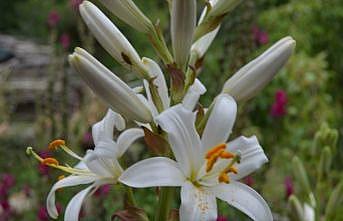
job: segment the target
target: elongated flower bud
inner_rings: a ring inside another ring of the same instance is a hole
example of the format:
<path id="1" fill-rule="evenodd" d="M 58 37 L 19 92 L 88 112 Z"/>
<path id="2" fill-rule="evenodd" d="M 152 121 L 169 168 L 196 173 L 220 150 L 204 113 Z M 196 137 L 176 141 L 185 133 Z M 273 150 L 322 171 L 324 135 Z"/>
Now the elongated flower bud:
<path id="1" fill-rule="evenodd" d="M 171 34 L 173 50 L 175 61 L 179 68 L 183 68 L 185 64 L 188 60 L 188 57 L 190 53 L 190 49 L 192 44 L 193 36 L 196 24 L 196 0 L 172 0 L 171 19 Z"/>
<path id="2" fill-rule="evenodd" d="M 99 0 L 104 6 L 116 16 L 123 21 L 138 31 L 145 33 L 148 33 L 153 27 L 152 23 L 141 11 L 135 4 L 132 0 Z"/>
<path id="3" fill-rule="evenodd" d="M 333 220 L 334 217 L 337 213 L 341 207 L 341 202 L 343 198 L 342 196 L 343 192 L 343 180 L 341 180 L 335 187 L 331 193 L 325 210 L 325 220 Z"/>
<path id="4" fill-rule="evenodd" d="M 220 28 L 220 25 L 218 25 L 218 27 L 203 36 L 195 42 L 193 44 L 191 50 L 196 53 L 198 59 L 204 56 L 204 55 L 209 47 L 216 36 Z M 205 17 L 208 12 L 208 10 L 209 6 L 207 5 L 202 12 L 202 13 L 199 20 L 199 26 L 203 22 Z M 211 5 L 212 8 L 216 1 L 214 0 L 212 0 L 207 3 Z"/>
<path id="5" fill-rule="evenodd" d="M 145 67 L 144 67 L 138 54 L 134 48 L 121 32 L 118 29 L 101 11 L 101 10 L 89 1 L 84 1 L 80 6 L 80 12 L 83 19 L 98 41 L 108 53 L 112 55 L 117 61 L 125 67 L 129 69 L 134 69 L 144 77 L 148 78 Z"/>
<path id="6" fill-rule="evenodd" d="M 217 0 L 215 4 L 212 7 L 207 16 L 210 17 L 215 17 L 222 16 L 231 11 L 243 1 L 241 0 Z"/>
<path id="7" fill-rule="evenodd" d="M 112 109 L 131 120 L 147 123 L 152 121 L 152 116 L 147 106 L 141 101 L 133 90 L 124 82 L 104 66 L 87 52 L 80 48 L 76 48 L 74 53 L 68 57 L 71 65 L 80 75 L 83 79 L 93 91 L 95 93 L 104 101 L 111 106 Z"/>
<path id="8" fill-rule="evenodd" d="M 296 196 L 295 195 L 291 195 L 289 198 L 289 204 L 291 208 L 291 210 L 295 213 L 292 213 L 293 217 L 297 220 L 303 220 L 304 214 L 304 212 L 300 202 Z"/>
<path id="9" fill-rule="evenodd" d="M 293 172 L 297 182 L 299 183 L 303 191 L 307 193 L 307 195 L 313 194 L 312 193 L 309 180 L 305 169 L 302 163 L 298 157 L 296 156 L 295 156 L 292 161 L 292 166 Z"/>
<path id="10" fill-rule="evenodd" d="M 285 37 L 276 43 L 261 55 L 243 67 L 229 79 L 228 79 L 223 88 L 222 93 L 227 93 L 234 97 L 237 101 L 246 100 L 254 96 L 270 82 L 275 75 L 285 64 L 287 62 L 293 51 L 295 46 L 295 41 L 290 37 Z"/>

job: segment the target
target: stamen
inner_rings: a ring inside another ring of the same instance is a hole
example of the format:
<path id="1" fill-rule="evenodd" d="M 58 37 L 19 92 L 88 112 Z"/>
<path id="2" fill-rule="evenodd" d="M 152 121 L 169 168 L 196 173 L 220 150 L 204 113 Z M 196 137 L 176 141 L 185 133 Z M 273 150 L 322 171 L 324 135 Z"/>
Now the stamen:
<path id="1" fill-rule="evenodd" d="M 221 172 L 218 178 L 219 183 L 223 183 L 221 182 L 226 183 L 228 184 L 230 182 L 230 178 L 229 177 L 226 173 L 222 172 L 222 174 Z"/>
<path id="2" fill-rule="evenodd" d="M 54 159 L 56 158 L 52 158 L 48 157 L 50 158 L 46 158 L 41 161 L 42 164 L 47 165 L 51 165 L 58 166 L 59 164 L 58 160 Z"/>
<path id="3" fill-rule="evenodd" d="M 64 175 L 60 175 L 59 177 L 58 175 L 58 181 L 59 181 L 65 178 L 65 176 Z"/>
<path id="4" fill-rule="evenodd" d="M 233 166 L 230 167 L 225 169 L 224 172 L 226 173 L 230 173 L 231 172 L 235 174 L 239 173 L 238 172 L 238 171 L 237 167 Z"/>
<path id="5" fill-rule="evenodd" d="M 220 157 L 224 159 L 230 159 L 235 157 L 235 154 L 234 154 L 230 152 L 225 151 L 221 153 Z"/>
<path id="6" fill-rule="evenodd" d="M 212 155 L 207 161 L 206 168 L 206 172 L 212 171 L 210 170 L 212 169 L 214 165 L 217 161 L 219 157 L 224 150 L 225 149 L 219 149 L 216 153 L 212 154 Z"/>
<path id="7" fill-rule="evenodd" d="M 65 141 L 60 139 L 58 139 L 53 141 L 49 144 L 48 149 L 51 150 L 56 150 L 58 147 L 63 146 L 65 145 Z"/>
<path id="8" fill-rule="evenodd" d="M 217 153 L 218 153 L 218 151 L 224 150 L 226 148 L 226 144 L 222 143 L 224 144 L 220 144 L 216 146 L 215 146 L 209 150 L 208 150 L 205 158 L 208 159 L 212 157 L 210 156 L 212 156 Z"/>

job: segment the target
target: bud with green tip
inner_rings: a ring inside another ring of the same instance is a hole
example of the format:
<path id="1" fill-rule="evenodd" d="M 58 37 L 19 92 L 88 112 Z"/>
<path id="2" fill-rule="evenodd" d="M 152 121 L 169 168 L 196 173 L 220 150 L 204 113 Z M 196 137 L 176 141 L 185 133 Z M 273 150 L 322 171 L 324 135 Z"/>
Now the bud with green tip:
<path id="1" fill-rule="evenodd" d="M 321 179 L 324 175 L 328 175 L 329 174 L 332 161 L 332 154 L 331 150 L 329 146 L 325 146 L 325 147 L 322 151 L 320 158 L 318 170 L 318 178 Z"/>
<path id="2" fill-rule="evenodd" d="M 240 101 L 247 100 L 253 97 L 269 83 L 276 74 L 285 64 L 288 60 L 292 53 L 295 47 L 295 41 L 290 37 L 285 37 L 276 43 L 261 55 L 243 67 L 229 79 L 226 82 L 222 90 L 222 93 L 227 93 L 234 97 L 236 101 Z"/>
<path id="3" fill-rule="evenodd" d="M 171 36 L 174 56 L 175 62 L 179 68 L 184 68 L 184 66 L 188 60 L 192 43 L 194 31 L 196 26 L 196 0 L 172 0 L 171 17 Z"/>
<path id="4" fill-rule="evenodd" d="M 88 1 L 84 1 L 80 6 L 80 13 L 83 19 L 95 37 L 105 50 L 121 64 L 125 67 L 130 70 L 134 69 L 145 78 L 149 78 L 147 71 L 142 62 L 140 57 L 134 48 L 130 43 L 114 24 L 102 13 L 100 9 L 95 6 L 95 5 Z"/>
<path id="5" fill-rule="evenodd" d="M 331 193 L 330 198 L 329 198 L 325 212 L 325 220 L 333 220 L 334 217 L 339 208 L 340 208 L 341 204 L 340 204 L 343 199 L 342 194 L 343 196 L 343 180 L 340 180 L 342 181 L 338 184 L 337 185 Z"/>
<path id="6" fill-rule="evenodd" d="M 93 91 L 96 94 L 105 102 L 110 105 L 112 109 L 131 120 L 135 120 L 144 123 L 148 123 L 152 121 L 152 116 L 148 106 L 143 103 L 132 89 L 124 82 L 87 52 L 80 48 L 76 48 L 74 53 L 69 56 L 69 62 L 75 71 L 77 72 Z"/>
<path id="7" fill-rule="evenodd" d="M 289 201 L 288 201 L 291 208 L 292 214 L 294 217 L 295 215 L 296 220 L 303 220 L 304 214 L 304 213 L 303 209 L 299 200 L 295 195 L 291 195 L 289 198 Z"/>
<path id="8" fill-rule="evenodd" d="M 292 161 L 292 166 L 293 172 L 297 182 L 299 182 L 300 185 L 303 190 L 304 192 L 305 190 L 306 195 L 310 195 L 312 193 L 308 177 L 304 167 L 302 163 L 298 157 L 296 156 L 295 156 Z"/>
<path id="9" fill-rule="evenodd" d="M 132 0 L 99 0 L 104 6 L 116 16 L 124 22 L 126 23 L 138 31 L 145 33 L 147 33 L 152 30 L 153 26 L 151 21 L 147 18 L 135 4 Z"/>

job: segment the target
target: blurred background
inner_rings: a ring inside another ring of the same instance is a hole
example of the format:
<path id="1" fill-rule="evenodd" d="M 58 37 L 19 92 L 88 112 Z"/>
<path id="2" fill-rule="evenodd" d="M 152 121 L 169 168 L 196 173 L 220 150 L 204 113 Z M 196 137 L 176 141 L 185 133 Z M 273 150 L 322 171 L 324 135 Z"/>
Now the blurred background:
<path id="1" fill-rule="evenodd" d="M 241 67 L 282 37 L 290 35 L 297 41 L 296 51 L 288 63 L 268 86 L 255 98 L 241 105 L 232 137 L 256 134 L 271 161 L 263 168 L 243 181 L 261 193 L 271 207 L 276 220 L 296 220 L 293 208 L 288 199 L 293 193 L 301 203 L 309 201 L 308 196 L 309 191 L 315 195 L 317 220 L 343 221 L 342 197 L 332 198 L 336 195 L 341 196 L 343 191 L 339 183 L 342 178 L 343 143 L 341 138 L 343 130 L 343 1 L 336 0 L 245 0 L 234 12 L 227 16 L 218 36 L 204 59 L 204 70 L 199 77 L 209 90 L 202 98 L 203 103 L 208 105 L 227 79 Z M 92 148 L 91 125 L 105 114 L 106 106 L 97 99 L 69 67 L 66 56 L 77 46 L 84 47 L 132 86 L 138 86 L 140 82 L 135 75 L 121 68 L 94 40 L 79 16 L 78 6 L 83 0 L 1 0 L 0 6 L 0 220 L 49 220 L 45 206 L 45 201 L 48 191 L 61 174 L 37 162 L 25 154 L 26 147 L 33 146 L 42 157 L 56 155 L 60 158 L 66 158 L 62 153 L 47 152 L 47 145 L 52 139 L 63 138 L 77 153 L 84 153 L 86 149 Z M 107 220 L 121 207 L 123 199 L 120 187 L 103 186 L 84 204 L 80 220 Z M 163 0 L 134 1 L 153 22 L 159 19 L 168 42 L 170 42 L 167 3 Z M 138 33 L 104 10 L 127 37 L 142 56 L 157 58 L 145 35 Z M 138 204 L 151 215 L 154 211 L 156 198 L 154 189 L 138 190 Z M 221 203 L 219 213 L 228 220 L 250 220 L 237 211 Z M 79 188 L 70 188 L 57 195 L 58 208 L 63 212 L 68 201 Z M 128 164 L 148 154 L 139 142 L 128 155 Z M 298 169 L 292 160 L 296 155 L 307 172 L 299 176 Z M 199 13 L 203 5 L 199 0 Z"/>

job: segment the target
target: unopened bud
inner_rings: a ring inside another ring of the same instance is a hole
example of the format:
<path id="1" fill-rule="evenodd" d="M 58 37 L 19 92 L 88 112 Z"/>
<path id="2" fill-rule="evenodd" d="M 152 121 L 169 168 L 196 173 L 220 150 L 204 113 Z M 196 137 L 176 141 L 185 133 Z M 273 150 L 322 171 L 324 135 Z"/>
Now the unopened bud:
<path id="1" fill-rule="evenodd" d="M 340 180 L 342 181 L 338 184 L 337 185 L 331 193 L 327 205 L 325 212 L 325 219 L 323 220 L 333 220 L 334 215 L 338 212 L 341 205 L 340 202 L 342 200 L 343 188 L 343 180 Z"/>
<path id="2" fill-rule="evenodd" d="M 296 196 L 295 195 L 291 195 L 289 198 L 289 203 L 292 213 L 292 214 L 296 220 L 303 220 L 304 214 L 303 209 L 300 202 Z"/>
<path id="3" fill-rule="evenodd" d="M 303 165 L 299 158 L 296 156 L 295 156 L 292 161 L 293 172 L 297 182 L 298 182 L 303 190 L 304 191 L 306 192 L 306 195 L 308 195 L 312 192 L 310 186 L 309 180 L 307 174 Z"/>

